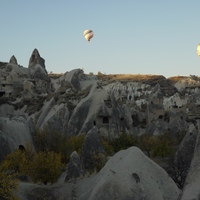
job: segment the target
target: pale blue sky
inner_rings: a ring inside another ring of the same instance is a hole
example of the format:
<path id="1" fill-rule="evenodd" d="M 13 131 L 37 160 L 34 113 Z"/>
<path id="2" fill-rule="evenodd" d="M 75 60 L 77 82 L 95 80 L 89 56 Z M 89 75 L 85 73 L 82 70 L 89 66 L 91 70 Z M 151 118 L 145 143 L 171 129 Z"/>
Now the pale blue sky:
<path id="1" fill-rule="evenodd" d="M 136 0 L 45 0 L 0 0 L 0 22 L 1 26 L 0 33 L 0 61 L 8 62 L 11 56 L 15 55 L 19 64 L 27 68 L 29 59 L 34 48 L 37 48 L 40 54 L 45 60 L 46 67 L 47 71 L 52 71 L 56 73 L 64 73 L 76 68 L 83 68 L 86 73 L 92 72 L 96 74 L 98 71 L 108 74 L 160 74 L 166 77 L 181 75 L 187 76 L 191 74 L 200 76 L 200 59 L 197 55 L 196 49 L 200 39 L 200 0 Z M 89 44 L 84 38 L 83 33 L 84 29 L 90 29 L 94 31 L 94 36 Z"/>

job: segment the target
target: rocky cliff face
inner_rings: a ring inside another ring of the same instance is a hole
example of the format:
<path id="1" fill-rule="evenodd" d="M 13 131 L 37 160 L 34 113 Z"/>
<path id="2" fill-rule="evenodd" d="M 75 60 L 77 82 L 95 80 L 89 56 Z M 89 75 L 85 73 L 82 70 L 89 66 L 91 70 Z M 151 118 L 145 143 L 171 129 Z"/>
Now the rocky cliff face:
<path id="1" fill-rule="evenodd" d="M 194 153 L 191 165 L 188 173 L 183 191 L 180 198 L 182 200 L 188 200 L 199 199 L 200 197 L 200 192 L 199 188 L 200 180 L 200 169 L 199 171 L 200 161 L 199 157 L 200 153 L 200 142 L 199 131 L 196 137 L 197 137 L 196 143 L 194 146 Z M 198 129 L 200 125 L 200 121 L 198 121 Z"/>
<path id="2" fill-rule="evenodd" d="M 122 131 L 134 135 L 140 135 L 146 132 L 151 132 L 151 134 L 161 134 L 167 130 L 173 130 L 175 125 L 179 129 L 183 128 L 185 131 L 191 122 L 196 123 L 195 121 L 200 117 L 198 112 L 200 99 L 199 78 L 194 76 L 186 77 L 175 77 L 167 79 L 163 76 L 151 75 L 99 75 L 97 76 L 84 74 L 82 70 L 76 69 L 57 77 L 47 74 L 43 58 L 41 58 L 39 52 L 35 49 L 30 57 L 29 68 L 25 68 L 18 65 L 13 56 L 11 60 L 14 61 L 7 63 L 1 63 L 0 85 L 1 91 L 1 97 L 0 101 L 2 110 L 7 104 L 13 108 L 14 113 L 4 113 L 4 115 L 12 115 L 23 116 L 25 120 L 29 121 L 31 119 L 35 125 L 41 128 L 47 126 L 58 130 L 67 135 L 76 135 L 88 132 L 93 126 L 94 122 L 99 129 L 101 134 L 107 137 L 116 138 Z M 183 125 L 179 126 L 177 121 Z"/>
<path id="3" fill-rule="evenodd" d="M 98 133 L 102 136 L 112 139 L 118 137 L 122 132 L 127 134 L 140 136 L 146 133 L 153 135 L 161 135 L 167 131 L 175 135 L 181 132 L 187 132 L 190 126 L 197 129 L 190 144 L 194 144 L 196 140 L 196 134 L 199 130 L 197 122 L 200 117 L 200 78 L 196 76 L 182 77 L 172 77 L 167 79 L 163 76 L 155 75 L 105 75 L 101 74 L 95 75 L 90 75 L 86 74 L 80 69 L 75 69 L 58 76 L 52 74 L 48 74 L 46 70 L 45 61 L 40 55 L 37 49 L 34 49 L 29 61 L 28 69 L 19 65 L 16 58 L 13 55 L 8 63 L 4 62 L 0 62 L 0 143 L 4 150 L 0 152 L 0 159 L 21 145 L 28 143 L 32 143 L 32 138 L 36 128 L 42 128 L 47 127 L 52 130 L 54 129 L 68 136 L 77 135 L 89 132 L 94 126 L 98 129 Z M 189 186 L 190 178 L 186 184 Z M 187 148 L 182 148 L 187 153 Z M 187 138 L 191 138 L 187 133 Z M 193 166 L 193 170 L 197 169 Z"/>

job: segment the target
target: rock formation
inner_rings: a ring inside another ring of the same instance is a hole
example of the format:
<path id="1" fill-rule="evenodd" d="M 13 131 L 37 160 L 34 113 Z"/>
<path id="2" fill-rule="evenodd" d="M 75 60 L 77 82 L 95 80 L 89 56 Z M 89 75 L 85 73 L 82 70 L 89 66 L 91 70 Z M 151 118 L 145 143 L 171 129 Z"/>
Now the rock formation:
<path id="1" fill-rule="evenodd" d="M 18 194 L 21 200 L 25 200 L 28 196 L 36 199 L 40 193 L 40 196 L 47 196 L 56 197 L 61 200 L 72 199 L 88 200 L 101 199 L 108 200 L 113 199 L 117 199 L 124 200 L 131 199 L 142 200 L 140 199 L 159 200 L 168 199 L 173 200 L 177 200 L 180 192 L 176 185 L 164 170 L 151 160 L 144 155 L 141 150 L 135 147 L 128 148 L 130 149 L 120 151 L 111 158 L 101 170 L 100 172 L 88 178 L 79 179 L 74 182 L 67 182 L 64 184 L 57 184 L 50 186 L 46 186 L 45 188 L 42 186 L 34 184 L 28 184 L 24 185 L 23 182 L 20 186 Z"/>
<path id="2" fill-rule="evenodd" d="M 105 151 L 103 145 L 101 141 L 100 136 L 96 127 L 93 127 L 86 135 L 85 140 L 82 147 L 81 156 L 81 162 L 83 169 L 85 172 L 93 170 L 95 166 L 95 162 L 100 162 L 96 164 L 100 164 L 101 160 L 103 158 Z"/>
<path id="3" fill-rule="evenodd" d="M 158 200 L 165 199 L 176 200 L 179 195 L 179 190 L 174 183 L 169 177 L 167 173 L 161 168 L 149 159 L 136 147 L 133 147 L 126 150 L 119 152 L 108 161 L 105 166 L 96 176 L 93 185 L 88 192 L 82 199 L 103 199 L 107 200 L 112 199 L 119 199 L 123 200 L 130 199 L 147 199 Z"/>
<path id="4" fill-rule="evenodd" d="M 83 134 L 87 134 L 84 143 L 80 160 L 82 169 L 90 171 L 92 163 L 90 161 L 94 153 L 103 155 L 104 151 L 101 143 L 99 139 L 102 136 L 110 140 L 118 138 L 122 132 L 129 135 L 140 136 L 146 133 L 150 135 L 161 135 L 168 133 L 173 136 L 177 136 L 181 133 L 186 135 L 176 154 L 177 160 L 183 155 L 185 160 L 191 162 L 190 171 L 181 197 L 186 200 L 195 185 L 193 184 L 198 182 L 198 139 L 199 126 L 197 126 L 200 115 L 200 78 L 196 76 L 180 77 L 182 76 L 167 78 L 160 75 L 103 75 L 105 74 L 92 75 L 84 74 L 83 70 L 79 69 L 75 69 L 60 75 L 49 75 L 46 70 L 45 61 L 40 55 L 37 49 L 34 49 L 29 61 L 28 67 L 22 67 L 17 64 L 17 59 L 13 56 L 8 63 L 4 62 L 0 62 L 0 143 L 3 149 L 0 153 L 0 161 L 8 154 L 16 149 L 21 145 L 26 146 L 26 143 L 31 143 L 34 148 L 33 139 L 36 127 L 42 129 L 47 126 L 51 130 L 56 130 L 68 137 Z M 138 172 L 132 172 L 130 183 L 136 186 L 138 190 L 145 197 L 147 188 L 138 187 L 144 179 Z M 102 191 L 101 187 L 97 184 L 96 189 L 87 193 L 83 199 L 87 197 L 96 198 L 96 191 Z M 74 168 L 79 162 L 74 152 L 71 159 L 71 166 L 68 171 Z M 114 187 L 108 179 L 106 179 L 108 185 L 111 185 L 106 194 L 110 197 L 112 188 L 115 193 L 119 186 Z M 158 199 L 165 195 L 164 188 L 156 188 L 160 190 Z M 198 193 L 195 189 L 194 195 L 198 196 Z M 123 189 L 119 192 L 119 196 L 123 193 Z M 187 159 L 193 157 L 193 150 L 194 152 L 194 159 Z M 127 194 L 133 195 L 130 190 Z M 194 143 L 196 143 L 195 151 L 194 148 Z M 117 181 L 114 184 L 120 185 Z M 152 191 L 157 191 L 154 187 Z M 194 173 L 197 173 L 195 178 Z M 100 181 L 104 184 L 103 180 Z"/>
<path id="5" fill-rule="evenodd" d="M 19 117 L 8 117 L 0 117 L 0 141 L 2 149 L 0 155 L 1 161 L 4 156 L 5 156 L 9 153 L 13 152 L 13 151 L 18 149 L 19 145 L 21 145 L 25 146 L 31 144 L 33 144 L 32 138 L 32 134 L 30 128 L 29 122 L 21 116 Z M 33 145 L 30 147 L 34 149 L 34 146 Z"/>
<path id="6" fill-rule="evenodd" d="M 65 181 L 72 180 L 76 180 L 74 179 L 78 178 L 82 177 L 84 173 L 83 172 L 81 164 L 81 161 L 79 156 L 77 152 L 75 150 L 70 156 L 70 160 L 67 167 L 66 174 L 67 174 L 65 180 Z"/>
<path id="7" fill-rule="evenodd" d="M 187 176 L 186 181 L 184 186 L 183 191 L 181 195 L 180 200 L 190 200 L 199 199 L 200 195 L 199 185 L 200 183 L 200 172 L 199 168 L 200 164 L 200 141 L 199 132 L 198 130 L 197 138 L 195 146 L 194 153 L 191 165 Z M 200 124 L 199 120 L 198 123 L 198 129 L 200 125 Z"/>
<path id="8" fill-rule="evenodd" d="M 28 67 L 31 68 L 36 65 L 38 64 L 39 65 L 46 70 L 45 64 L 45 60 L 41 57 L 37 49 L 34 49 L 31 56 L 29 60 L 29 64 Z"/>
<path id="9" fill-rule="evenodd" d="M 10 58 L 10 59 L 9 63 L 18 65 L 17 60 L 14 55 Z"/>

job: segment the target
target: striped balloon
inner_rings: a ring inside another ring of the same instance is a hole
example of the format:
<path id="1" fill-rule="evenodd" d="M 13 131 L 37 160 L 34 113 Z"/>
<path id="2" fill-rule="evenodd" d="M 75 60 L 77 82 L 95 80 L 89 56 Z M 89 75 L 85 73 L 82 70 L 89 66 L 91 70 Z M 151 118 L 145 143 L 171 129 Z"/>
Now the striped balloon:
<path id="1" fill-rule="evenodd" d="M 85 30 L 83 34 L 86 40 L 89 42 L 90 40 L 94 35 L 93 31 L 91 30 Z"/>

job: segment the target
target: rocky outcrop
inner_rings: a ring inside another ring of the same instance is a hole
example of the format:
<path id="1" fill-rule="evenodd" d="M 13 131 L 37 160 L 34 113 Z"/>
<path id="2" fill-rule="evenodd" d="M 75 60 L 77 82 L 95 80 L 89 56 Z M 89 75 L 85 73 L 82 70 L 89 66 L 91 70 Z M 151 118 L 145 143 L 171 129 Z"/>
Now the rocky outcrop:
<path id="1" fill-rule="evenodd" d="M 93 76 L 87 75 L 80 69 L 75 69 L 68 72 L 57 78 L 50 78 L 46 72 L 44 60 L 40 55 L 37 49 L 34 49 L 29 61 L 29 68 L 24 68 L 12 63 L 3 65 L 0 80 L 2 91 L 1 95 L 4 97 L 16 97 L 17 101 L 11 99 L 6 103 L 26 105 L 27 102 L 33 103 L 32 99 L 34 98 L 34 105 L 26 106 L 30 108 L 24 110 L 24 114 L 33 117 L 35 125 L 40 127 L 47 126 L 51 129 L 54 124 L 56 129 L 68 135 L 77 135 L 82 133 L 86 133 L 93 127 L 94 121 L 101 135 L 111 138 L 117 138 L 121 132 L 133 135 L 141 135 L 148 131 L 154 135 L 158 135 L 169 130 L 177 133 L 188 127 L 188 121 L 196 120 L 199 116 L 195 113 L 198 109 L 198 101 L 200 94 L 197 90 L 189 89 L 189 85 L 187 82 L 187 90 L 184 98 L 182 89 L 180 94 L 174 85 L 177 82 L 168 81 L 164 76 L 142 76 L 140 81 L 140 75 L 124 80 L 122 75 L 120 80 L 116 75 L 109 79 Z M 193 86 L 195 80 L 192 79 Z M 53 107 L 50 102 L 54 102 Z"/>
<path id="2" fill-rule="evenodd" d="M 45 61 L 40 55 L 37 49 L 34 49 L 31 56 L 29 60 L 29 64 L 28 67 L 31 68 L 36 65 L 40 65 L 45 71 L 46 73 Z"/>
<path id="3" fill-rule="evenodd" d="M 172 180 L 165 171 L 145 156 L 142 151 L 135 147 L 130 148 L 119 152 L 108 161 L 104 167 L 96 176 L 93 185 L 87 193 L 80 199 L 102 199 L 106 200 L 113 199 L 119 199 L 123 200 L 132 199 L 137 199 L 162 200 L 164 199 L 177 200 L 180 191 Z"/>
<path id="4" fill-rule="evenodd" d="M 65 181 L 73 180 L 77 180 L 75 179 L 78 178 L 82 177 L 84 173 L 83 172 L 81 165 L 81 161 L 79 156 L 77 152 L 75 151 L 70 155 L 70 159 L 69 162 L 67 166 L 66 172 L 66 176 Z"/>
<path id="5" fill-rule="evenodd" d="M 7 63 L 0 62 L 0 132 L 0 143 L 3 148 L 0 159 L 20 145 L 25 145 L 31 138 L 34 133 L 34 127 L 53 129 L 67 136 L 73 136 L 87 133 L 86 139 L 84 143 L 80 160 L 84 170 L 89 171 L 92 169 L 91 159 L 94 157 L 98 160 L 104 153 L 100 140 L 100 136 L 113 140 L 123 133 L 135 136 L 140 136 L 146 133 L 153 135 L 160 135 L 167 133 L 176 137 L 187 132 L 186 136 L 177 153 L 177 161 L 185 155 L 184 159 L 192 163 L 197 163 L 197 161 L 191 161 L 196 133 L 200 129 L 195 127 L 197 122 L 200 118 L 200 78 L 195 76 L 185 77 L 166 78 L 159 75 L 108 75 L 98 74 L 98 76 L 85 74 L 82 69 L 75 69 L 60 75 L 48 75 L 45 65 L 45 61 L 40 55 L 36 48 L 31 55 L 28 68 L 22 67 L 18 65 L 14 57 Z M 189 191 L 190 186 L 193 187 L 192 181 L 188 178 L 184 191 Z M 133 177 L 138 184 L 141 179 L 137 172 L 133 172 Z M 191 170 L 195 171 L 197 168 L 196 164 L 192 164 Z M 191 173 L 188 177 L 194 178 Z M 20 129 L 20 133 L 15 131 Z"/>
<path id="6" fill-rule="evenodd" d="M 10 59 L 9 63 L 18 65 L 17 60 L 14 55 L 10 58 Z"/>
<path id="7" fill-rule="evenodd" d="M 194 153 L 190 168 L 187 176 L 186 181 L 184 186 L 183 191 L 181 195 L 180 200 L 190 200 L 199 199 L 200 195 L 199 184 L 200 186 L 200 172 L 199 168 L 200 164 L 200 136 L 199 131 L 200 125 L 200 121 L 198 121 L 198 133 L 196 137 L 197 137 L 195 145 Z M 193 135 L 192 131 L 191 133 L 190 131 L 191 135 Z M 193 137 L 195 137 L 194 135 Z"/>
<path id="8" fill-rule="evenodd" d="M 42 64 L 38 51 L 35 50 L 30 60 L 31 60 L 30 64 L 30 68 L 25 68 L 18 65 L 16 60 L 14 56 L 12 57 L 11 58 L 9 63 L 2 66 L 0 76 L 0 90 L 3 91 L 2 96 L 7 97 L 13 97 L 29 99 L 35 96 L 51 92 L 52 91 L 50 78 L 49 78 L 44 65 Z M 32 58 L 34 57 L 35 59 Z"/>
<path id="9" fill-rule="evenodd" d="M 69 112 L 67 107 L 68 106 L 63 103 L 62 102 L 59 106 L 57 103 L 55 99 L 56 98 L 53 98 L 49 100 L 41 110 L 41 113 L 37 121 L 37 127 L 42 129 L 42 128 L 46 127 L 47 129 L 47 126 L 49 130 L 52 130 L 57 131 L 61 133 L 66 134 L 67 130 L 67 122 L 69 119 Z"/>
<path id="10" fill-rule="evenodd" d="M 90 171 L 90 172 L 94 170 L 96 162 L 101 162 L 101 157 L 103 160 L 104 152 L 105 152 L 100 136 L 96 127 L 94 127 L 87 133 L 84 141 L 83 144 L 81 152 L 81 164 L 85 172 Z"/>
<path id="11" fill-rule="evenodd" d="M 11 154 L 11 149 L 9 147 L 8 139 L 10 139 L 6 137 L 6 134 L 1 131 L 0 132 L 0 144 L 1 148 L 0 157 L 0 161 L 2 161 L 10 152 Z"/>
<path id="12" fill-rule="evenodd" d="M 75 69 L 67 73 L 65 73 L 65 75 L 63 77 L 64 81 L 66 81 L 70 83 L 73 87 L 75 90 L 76 91 L 80 91 L 81 89 L 80 81 L 81 81 L 83 74 L 83 70 L 79 69 Z"/>
<path id="13" fill-rule="evenodd" d="M 174 157 L 172 160 L 169 160 L 169 164 L 166 169 L 167 171 L 176 183 L 181 190 L 184 186 L 185 181 L 193 158 L 194 151 L 197 135 L 197 130 L 193 123 L 191 124 L 188 129 L 180 145 L 179 145 Z M 182 134 L 183 136 L 183 133 L 179 133 L 180 134 L 179 138 L 181 135 Z"/>
<path id="14" fill-rule="evenodd" d="M 176 154 L 175 158 L 175 162 L 179 162 L 186 163 L 184 164 L 189 167 L 188 168 L 186 171 L 188 171 L 191 163 L 195 147 L 196 140 L 198 132 L 196 131 L 198 131 L 194 125 L 195 124 L 191 124 L 189 127 L 187 132 L 184 138 L 179 146 L 177 151 Z"/>
<path id="15" fill-rule="evenodd" d="M 27 122 L 27 120 L 21 116 L 22 117 L 14 117 L 10 118 L 4 117 L 0 117 L 0 141 L 2 149 L 0 153 L 0 158 L 2 158 L 8 154 L 19 148 L 19 145 L 24 145 L 22 146 L 30 145 L 30 147 L 34 149 L 34 147 L 32 137 L 32 133 L 31 131 L 29 122 Z"/>
<path id="16" fill-rule="evenodd" d="M 78 135 L 80 133 L 84 133 L 81 130 L 84 125 L 86 118 L 87 115 L 88 117 L 88 113 L 90 108 L 90 101 L 82 101 L 78 106 L 77 104 L 76 110 L 75 108 L 72 114 L 70 120 L 69 118 L 68 127 L 67 134 L 70 135 Z"/>
<path id="17" fill-rule="evenodd" d="M 50 78 L 48 76 L 45 65 L 45 61 L 40 55 L 37 49 L 34 49 L 31 56 L 29 60 L 29 65 L 28 67 L 30 71 L 30 76 L 38 82 L 38 85 L 41 89 L 41 85 L 45 86 L 46 88 L 46 90 L 51 90 Z M 46 91 L 40 91 L 44 93 Z M 43 83 L 44 82 L 46 83 Z"/>

